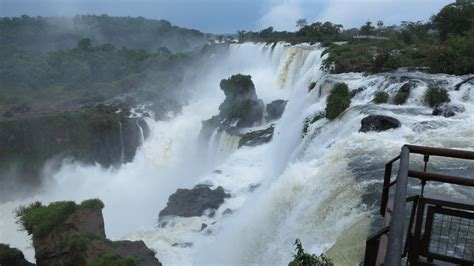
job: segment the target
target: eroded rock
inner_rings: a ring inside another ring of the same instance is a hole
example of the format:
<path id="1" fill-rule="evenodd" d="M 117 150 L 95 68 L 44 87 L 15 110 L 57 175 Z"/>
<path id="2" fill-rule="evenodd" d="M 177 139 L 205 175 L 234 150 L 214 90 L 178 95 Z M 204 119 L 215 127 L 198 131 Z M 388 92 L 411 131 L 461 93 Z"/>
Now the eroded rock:
<path id="1" fill-rule="evenodd" d="M 400 121 L 392 117 L 381 115 L 371 115 L 366 117 L 361 120 L 361 127 L 359 131 L 360 132 L 368 132 L 373 131 L 378 132 L 385 131 L 391 129 L 399 128 L 401 125 Z"/>
<path id="2" fill-rule="evenodd" d="M 444 102 L 435 106 L 433 110 L 432 115 L 448 117 L 452 117 L 458 113 L 462 113 L 466 110 L 462 104 L 453 103 L 449 102 Z"/>

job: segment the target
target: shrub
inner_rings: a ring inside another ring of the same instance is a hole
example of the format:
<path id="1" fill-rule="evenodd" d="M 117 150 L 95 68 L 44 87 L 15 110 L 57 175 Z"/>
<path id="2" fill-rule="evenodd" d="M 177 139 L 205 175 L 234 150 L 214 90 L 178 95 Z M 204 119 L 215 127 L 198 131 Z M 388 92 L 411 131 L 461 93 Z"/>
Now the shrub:
<path id="1" fill-rule="evenodd" d="M 24 259 L 24 257 L 23 253 L 19 250 L 15 248 L 10 247 L 9 245 L 3 244 L 0 243 L 0 265 L 14 265 L 20 260 Z"/>
<path id="2" fill-rule="evenodd" d="M 345 83 L 337 83 L 333 88 L 327 98 L 326 115 L 328 119 L 332 120 L 336 118 L 346 109 L 350 106 L 351 100 L 351 96 L 348 87 Z"/>
<path id="3" fill-rule="evenodd" d="M 446 89 L 440 88 L 435 86 L 431 86 L 426 90 L 424 99 L 426 104 L 427 104 L 431 107 L 433 107 L 443 102 L 449 102 L 450 100 L 449 95 Z"/>
<path id="4" fill-rule="evenodd" d="M 395 104 L 399 105 L 403 105 L 407 100 L 409 96 L 409 92 L 403 91 L 400 90 L 395 96 L 394 100 Z"/>
<path id="5" fill-rule="evenodd" d="M 61 201 L 52 203 L 47 206 L 43 206 L 40 202 L 35 202 L 27 206 L 22 206 L 16 211 L 16 215 L 21 226 L 26 230 L 29 235 L 42 236 L 48 233 L 58 224 L 65 220 L 70 214 L 76 210 L 77 206 L 74 202 L 70 201 Z"/>
<path id="6" fill-rule="evenodd" d="M 83 201 L 80 205 L 81 208 L 86 208 L 98 210 L 102 210 L 104 207 L 104 203 L 99 199 L 91 199 Z"/>
<path id="7" fill-rule="evenodd" d="M 316 254 L 311 254 L 305 253 L 300 240 L 296 238 L 295 244 L 297 253 L 293 256 L 294 260 L 289 263 L 289 266 L 332 266 L 334 265 L 329 258 L 322 254 L 319 256 L 314 255 Z"/>
<path id="8" fill-rule="evenodd" d="M 387 103 L 389 98 L 389 94 L 387 92 L 383 91 L 377 91 L 375 94 L 374 100 L 373 100 L 375 104 Z"/>
<path id="9" fill-rule="evenodd" d="M 100 256 L 97 260 L 90 264 L 90 266 L 135 266 L 136 264 L 135 260 L 131 257 L 130 256 L 125 258 L 117 254 L 113 253 L 104 253 L 104 254 Z"/>

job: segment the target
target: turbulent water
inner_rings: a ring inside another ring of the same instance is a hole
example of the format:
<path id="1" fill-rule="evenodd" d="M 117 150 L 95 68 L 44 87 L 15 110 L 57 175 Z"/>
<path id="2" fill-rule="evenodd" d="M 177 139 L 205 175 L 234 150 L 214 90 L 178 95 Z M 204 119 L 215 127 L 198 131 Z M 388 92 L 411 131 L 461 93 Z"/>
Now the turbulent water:
<path id="1" fill-rule="evenodd" d="M 107 235 L 113 239 L 144 240 L 147 245 L 157 251 L 157 258 L 166 265 L 209 264 L 287 264 L 292 257 L 295 238 L 301 239 L 306 250 L 316 254 L 327 252 L 338 265 L 354 265 L 361 261 L 366 236 L 373 229 L 374 213 L 379 195 L 384 163 L 398 154 L 402 145 L 407 143 L 474 150 L 474 86 L 468 83 L 463 85 L 458 92 L 453 90 L 454 85 L 462 81 L 462 77 L 443 75 L 432 75 L 416 72 L 401 72 L 368 76 L 356 73 L 327 75 L 320 70 L 323 50 L 317 45 L 304 45 L 292 46 L 281 43 L 276 45 L 254 44 L 231 45 L 226 55 L 216 55 L 199 77 L 191 78 L 182 84 L 189 103 L 179 115 L 168 121 L 147 120 L 152 134 L 143 144 L 133 162 L 124 165 L 118 169 L 104 169 L 98 166 L 86 166 L 66 162 L 58 172 L 44 170 L 47 181 L 38 195 L 21 201 L 9 202 L 0 206 L 0 242 L 6 242 L 25 251 L 31 261 L 34 256 L 25 232 L 19 232 L 12 211 L 21 204 L 33 201 L 80 200 L 99 197 L 105 204 L 104 214 Z M 276 123 L 273 139 L 270 143 L 254 147 L 238 147 L 239 138 L 223 132 L 214 134 L 205 151 L 200 149 L 197 141 L 202 121 L 218 113 L 218 107 L 225 97 L 218 87 L 220 80 L 237 73 L 250 74 L 255 85 L 257 94 L 266 104 L 277 99 L 289 100 L 284 114 Z M 169 195 L 179 188 L 190 188 L 199 183 L 222 187 L 232 195 L 217 211 L 214 217 L 173 218 L 162 228 L 157 221 L 158 212 L 165 207 Z M 303 125 L 307 117 L 324 110 L 326 97 L 335 82 L 346 82 L 351 90 L 365 88 L 353 98 L 350 108 L 339 118 L 333 121 L 322 119 L 310 126 L 306 137 L 302 137 Z M 466 111 L 451 118 L 431 115 L 431 109 L 423 105 L 423 95 L 429 84 L 437 84 L 448 89 L 452 102 L 464 104 Z M 369 114 L 391 115 L 402 122 L 401 128 L 379 133 L 359 133 L 360 120 Z M 388 104 L 375 105 L 370 102 L 378 90 L 386 91 L 393 97 L 407 79 L 415 80 L 416 84 L 406 104 L 402 106 Z M 436 184 L 429 187 L 434 191 L 474 200 L 472 191 Z M 442 160 L 432 160 L 429 165 L 446 172 L 466 169 L 472 173 L 473 166 L 456 164 Z M 308 87 L 312 82 L 316 82 L 315 88 L 309 92 Z M 202 223 L 209 225 L 201 232 Z M 223 214 L 229 208 L 233 213 Z"/>

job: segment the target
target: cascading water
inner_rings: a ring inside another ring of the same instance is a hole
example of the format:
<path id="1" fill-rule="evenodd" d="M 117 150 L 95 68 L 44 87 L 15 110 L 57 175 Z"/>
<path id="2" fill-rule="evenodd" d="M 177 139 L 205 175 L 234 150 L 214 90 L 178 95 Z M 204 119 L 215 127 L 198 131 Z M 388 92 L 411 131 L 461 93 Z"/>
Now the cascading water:
<path id="1" fill-rule="evenodd" d="M 16 231 L 12 210 L 21 204 L 33 201 L 76 200 L 98 197 L 106 204 L 104 212 L 107 235 L 113 238 L 141 239 L 157 251 L 157 256 L 165 265 L 210 264 L 287 264 L 291 258 L 295 239 L 301 239 L 307 251 L 315 253 L 327 252 L 339 264 L 353 265 L 360 262 L 366 237 L 369 231 L 375 198 L 379 198 L 379 191 L 373 189 L 381 184 L 384 163 L 399 152 L 400 147 L 406 143 L 467 149 L 474 149 L 474 86 L 466 82 L 458 91 L 450 91 L 451 102 L 463 104 L 467 111 L 450 118 L 431 116 L 431 109 L 423 106 L 423 94 L 429 84 L 434 83 L 449 89 L 462 80 L 462 77 L 405 72 L 365 76 L 356 73 L 327 75 L 320 70 L 322 49 L 317 45 L 304 45 L 292 46 L 282 43 L 274 45 L 244 43 L 229 46 L 228 54 L 216 58 L 197 80 L 183 82 L 190 104 L 184 107 L 182 114 L 168 121 L 146 120 L 150 127 L 150 136 L 137 153 L 135 160 L 117 170 L 67 163 L 47 182 L 40 194 L 28 199 L 3 204 L 0 208 L 0 242 L 6 242 L 25 251 L 29 259 L 33 258 L 25 235 Z M 218 107 L 224 98 L 223 93 L 217 93 L 220 80 L 237 73 L 250 74 L 255 85 L 257 94 L 266 104 L 277 99 L 289 100 L 283 115 L 276 123 L 272 142 L 259 146 L 238 148 L 239 137 L 215 130 L 207 151 L 199 150 L 197 143 L 201 122 L 218 113 Z M 165 206 L 168 196 L 178 188 L 189 188 L 199 183 L 221 186 L 232 195 L 216 212 L 213 217 L 169 218 L 166 227 L 157 224 L 157 214 Z M 332 121 L 323 118 L 309 126 L 306 135 L 302 137 L 303 126 L 307 117 L 324 110 L 326 104 L 325 98 L 335 82 L 346 82 L 351 90 L 363 88 L 352 100 L 351 105 L 340 118 Z M 378 133 L 359 133 L 360 120 L 368 114 L 384 114 L 400 119 L 402 128 Z M 408 79 L 417 81 L 406 104 L 402 106 L 388 104 L 374 105 L 371 101 L 376 91 L 383 90 L 393 96 Z M 433 185 L 436 190 L 474 200 L 472 191 L 460 191 L 451 187 Z M 443 161 L 434 161 L 435 167 L 448 171 Z M 308 85 L 316 81 L 314 89 L 309 92 Z M 225 213 L 226 208 L 232 210 L 231 214 Z M 201 230 L 203 222 L 209 226 Z"/>

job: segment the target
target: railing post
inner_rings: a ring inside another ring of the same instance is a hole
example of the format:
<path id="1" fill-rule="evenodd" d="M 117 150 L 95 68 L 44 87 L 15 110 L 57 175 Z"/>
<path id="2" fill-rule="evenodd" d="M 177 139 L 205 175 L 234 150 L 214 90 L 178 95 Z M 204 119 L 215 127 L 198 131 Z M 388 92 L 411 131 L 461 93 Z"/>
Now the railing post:
<path id="1" fill-rule="evenodd" d="M 410 151 L 407 146 L 403 146 L 401 152 L 401 156 L 394 199 L 393 214 L 390 224 L 389 241 L 388 239 L 387 253 L 385 258 L 384 265 L 391 266 L 397 266 L 401 265 L 401 258 L 403 250 L 403 242 L 405 218 L 406 196 L 407 183 L 408 179 L 409 155 Z"/>

